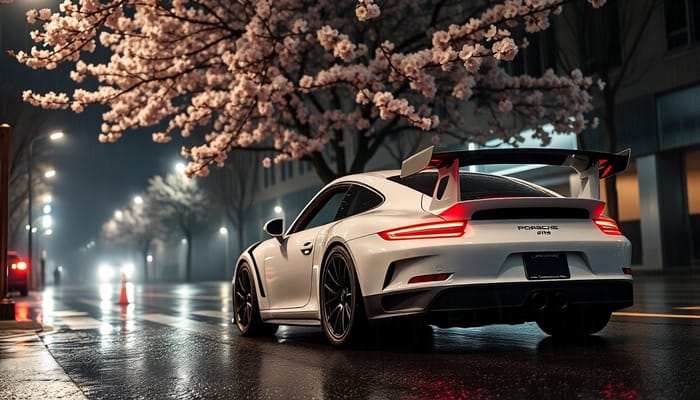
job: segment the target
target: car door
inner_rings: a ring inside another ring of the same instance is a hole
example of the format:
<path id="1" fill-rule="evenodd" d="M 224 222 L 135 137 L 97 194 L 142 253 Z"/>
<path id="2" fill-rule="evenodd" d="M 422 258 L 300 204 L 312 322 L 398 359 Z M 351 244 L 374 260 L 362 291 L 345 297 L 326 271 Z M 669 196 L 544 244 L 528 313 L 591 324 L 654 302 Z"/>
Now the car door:
<path id="1" fill-rule="evenodd" d="M 293 225 L 281 241 L 275 241 L 265 251 L 264 267 L 266 283 L 269 290 L 269 303 L 271 309 L 280 309 L 299 308 L 305 306 L 309 301 L 311 293 L 314 252 L 323 250 L 319 248 L 329 224 L 337 219 L 339 207 L 350 185 L 339 184 L 328 188 L 313 199 L 302 212 Z"/>

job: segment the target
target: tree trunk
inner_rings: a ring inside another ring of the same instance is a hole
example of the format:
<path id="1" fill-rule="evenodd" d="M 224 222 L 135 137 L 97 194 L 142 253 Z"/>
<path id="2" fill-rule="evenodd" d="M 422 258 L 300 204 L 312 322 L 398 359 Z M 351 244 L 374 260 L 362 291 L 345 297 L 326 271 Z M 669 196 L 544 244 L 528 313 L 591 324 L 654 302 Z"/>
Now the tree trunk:
<path id="1" fill-rule="evenodd" d="M 146 241 L 143 245 L 141 251 L 143 266 L 143 281 L 144 283 L 148 282 L 148 252 L 150 245 L 150 241 Z"/>

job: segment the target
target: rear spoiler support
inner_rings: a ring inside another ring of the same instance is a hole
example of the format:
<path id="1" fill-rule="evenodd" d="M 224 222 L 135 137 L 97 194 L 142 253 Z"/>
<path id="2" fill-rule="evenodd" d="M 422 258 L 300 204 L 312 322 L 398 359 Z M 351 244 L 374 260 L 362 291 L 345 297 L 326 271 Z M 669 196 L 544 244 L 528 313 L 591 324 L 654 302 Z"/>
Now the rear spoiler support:
<path id="1" fill-rule="evenodd" d="M 403 161 L 401 171 L 401 178 L 406 177 L 427 169 L 437 168 L 439 177 L 434 190 L 430 209 L 434 210 L 446 207 L 459 201 L 459 167 L 471 165 L 502 164 L 525 164 L 548 165 L 567 167 L 574 169 L 578 175 L 581 183 L 581 189 L 577 197 L 600 199 L 600 180 L 620 173 L 627 169 L 631 152 L 629 148 L 617 153 L 610 153 L 565 149 L 546 149 L 542 148 L 477 150 L 473 151 L 457 151 L 433 153 L 435 147 L 431 146 L 417 153 Z"/>

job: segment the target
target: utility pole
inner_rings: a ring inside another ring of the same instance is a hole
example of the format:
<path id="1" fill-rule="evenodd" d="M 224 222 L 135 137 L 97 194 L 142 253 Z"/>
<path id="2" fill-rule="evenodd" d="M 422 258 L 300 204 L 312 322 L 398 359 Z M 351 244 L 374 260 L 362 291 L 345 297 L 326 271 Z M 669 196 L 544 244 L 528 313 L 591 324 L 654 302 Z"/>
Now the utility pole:
<path id="1" fill-rule="evenodd" d="M 15 302 L 7 296 L 8 280 L 7 258 L 8 234 L 9 186 L 10 126 L 7 124 L 0 125 L 0 268 L 2 272 L 0 274 L 0 320 L 15 320 Z"/>

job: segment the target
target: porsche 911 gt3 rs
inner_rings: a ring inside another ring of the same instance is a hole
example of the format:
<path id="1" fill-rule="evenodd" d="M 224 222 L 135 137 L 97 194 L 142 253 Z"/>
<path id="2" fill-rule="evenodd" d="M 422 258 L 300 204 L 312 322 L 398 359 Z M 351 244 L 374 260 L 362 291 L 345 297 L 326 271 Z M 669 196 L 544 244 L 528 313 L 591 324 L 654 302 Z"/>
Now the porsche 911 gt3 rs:
<path id="1" fill-rule="evenodd" d="M 270 220 L 263 228 L 272 238 L 252 245 L 238 258 L 232 282 L 234 322 L 244 336 L 273 334 L 279 324 L 320 326 L 331 344 L 344 347 L 356 341 L 371 322 L 405 320 L 442 327 L 468 327 L 500 323 L 515 324 L 533 321 L 548 335 L 567 337 L 594 334 L 606 326 L 613 310 L 632 306 L 631 246 L 614 221 L 603 215 L 604 203 L 598 199 L 600 179 L 625 171 L 629 161 L 629 150 L 617 154 L 559 149 L 523 149 L 435 152 L 431 147 L 405 160 L 401 170 L 370 172 L 343 177 L 328 184 L 312 199 L 287 229 L 283 219 Z M 572 168 L 581 178 L 580 196 L 567 198 L 536 184 L 511 177 L 463 171 L 459 167 L 485 164 L 533 164 L 554 165 Z"/>

